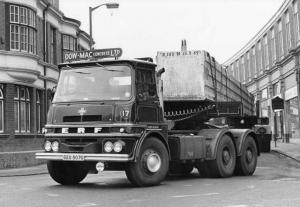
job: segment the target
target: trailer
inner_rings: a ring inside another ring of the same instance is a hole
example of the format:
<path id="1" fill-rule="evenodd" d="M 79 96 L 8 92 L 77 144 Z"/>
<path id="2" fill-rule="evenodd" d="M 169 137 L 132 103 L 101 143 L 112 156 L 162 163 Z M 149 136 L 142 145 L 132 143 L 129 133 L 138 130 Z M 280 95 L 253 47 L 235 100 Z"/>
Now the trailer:
<path id="1" fill-rule="evenodd" d="M 223 107 L 223 112 L 221 124 L 216 124 L 215 120 L 221 117 L 219 108 L 224 105 L 214 99 L 179 96 L 174 99 L 167 99 L 164 93 L 165 88 L 169 90 L 176 85 L 166 85 L 163 81 L 164 72 L 168 69 L 157 68 L 157 64 L 141 59 L 130 59 L 122 60 L 114 54 L 119 54 L 108 49 L 104 51 L 96 51 L 80 52 L 74 52 L 66 57 L 76 57 L 74 62 L 59 64 L 60 77 L 52 103 L 48 113 L 47 123 L 44 129 L 45 133 L 44 152 L 36 153 L 36 158 L 47 160 L 48 173 L 55 181 L 63 185 L 72 185 L 80 183 L 89 173 L 96 173 L 105 170 L 123 170 L 131 184 L 138 186 L 151 186 L 160 184 L 165 178 L 167 174 L 189 174 L 196 167 L 201 176 L 210 177 L 230 177 L 234 175 L 252 175 L 256 168 L 257 158 L 260 154 L 259 148 L 258 132 L 268 137 L 267 130 L 253 130 L 259 119 L 252 116 L 253 122 L 249 123 L 249 116 L 242 114 L 226 114 L 227 107 Z M 95 60 L 101 53 L 114 59 L 107 59 Z M 85 58 L 89 58 L 94 60 L 80 60 L 80 55 Z M 238 124 L 229 121 L 239 118 Z"/>

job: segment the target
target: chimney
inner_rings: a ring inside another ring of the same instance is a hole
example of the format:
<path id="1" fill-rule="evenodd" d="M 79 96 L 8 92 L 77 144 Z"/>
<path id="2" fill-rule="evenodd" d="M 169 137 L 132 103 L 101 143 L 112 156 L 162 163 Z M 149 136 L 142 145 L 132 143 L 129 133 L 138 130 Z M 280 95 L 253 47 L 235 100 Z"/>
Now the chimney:
<path id="1" fill-rule="evenodd" d="M 187 49 L 186 40 L 182 40 L 181 45 L 181 52 L 187 52 Z"/>

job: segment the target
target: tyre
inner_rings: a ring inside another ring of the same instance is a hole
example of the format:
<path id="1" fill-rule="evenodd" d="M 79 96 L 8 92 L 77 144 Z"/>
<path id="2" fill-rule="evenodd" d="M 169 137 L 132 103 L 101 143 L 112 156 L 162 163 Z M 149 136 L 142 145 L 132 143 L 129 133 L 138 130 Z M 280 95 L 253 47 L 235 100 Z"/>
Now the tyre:
<path id="1" fill-rule="evenodd" d="M 60 161 L 48 161 L 47 164 L 48 171 L 53 180 L 54 180 L 58 183 L 64 185 L 74 185 L 79 183 L 87 176 L 88 172 L 88 168 L 85 164 L 85 163 L 72 162 Z"/>
<path id="2" fill-rule="evenodd" d="M 234 144 L 231 138 L 227 135 L 223 135 L 217 147 L 216 158 L 216 159 L 211 161 L 207 161 L 209 177 L 220 177 L 224 178 L 232 176 L 234 172 L 236 164 L 236 152 Z"/>
<path id="3" fill-rule="evenodd" d="M 150 186 L 159 185 L 161 181 L 165 178 L 168 172 L 169 166 L 169 157 L 168 152 L 165 146 L 159 139 L 152 137 L 146 139 L 142 145 L 136 162 L 129 163 L 125 170 L 128 179 L 133 185 L 142 187 L 143 186 Z"/>
<path id="4" fill-rule="evenodd" d="M 241 152 L 241 156 L 237 157 L 237 162 L 235 174 L 244 176 L 253 175 L 257 165 L 257 157 L 258 152 L 256 144 L 253 137 L 248 135 L 245 140 L 242 146 Z"/>
<path id="5" fill-rule="evenodd" d="M 169 170 L 169 174 L 175 175 L 179 175 L 184 176 L 188 175 L 193 171 L 194 167 L 192 164 L 180 163 L 170 163 Z"/>

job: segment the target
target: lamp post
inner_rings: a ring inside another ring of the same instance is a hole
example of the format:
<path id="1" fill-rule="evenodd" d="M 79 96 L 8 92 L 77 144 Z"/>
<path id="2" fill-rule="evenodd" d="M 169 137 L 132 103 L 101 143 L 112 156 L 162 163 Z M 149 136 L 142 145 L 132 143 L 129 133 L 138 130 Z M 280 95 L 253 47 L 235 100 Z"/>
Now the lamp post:
<path id="1" fill-rule="evenodd" d="M 106 6 L 107 9 L 114 9 L 119 8 L 119 4 L 117 3 L 104 3 L 106 4 L 102 4 L 95 7 L 89 7 L 89 21 L 90 37 L 89 42 L 90 50 L 92 50 L 93 43 L 92 30 L 92 12 L 102 6 Z"/>

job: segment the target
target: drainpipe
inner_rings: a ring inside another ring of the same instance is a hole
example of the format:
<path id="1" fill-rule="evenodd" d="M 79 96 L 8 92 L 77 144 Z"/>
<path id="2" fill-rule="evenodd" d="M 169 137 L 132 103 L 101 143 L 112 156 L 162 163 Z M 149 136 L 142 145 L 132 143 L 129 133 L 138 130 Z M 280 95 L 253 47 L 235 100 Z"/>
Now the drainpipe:
<path id="1" fill-rule="evenodd" d="M 47 3 L 45 8 L 43 10 L 43 60 L 46 64 L 47 58 L 46 59 L 47 51 L 47 30 L 46 32 L 47 28 L 46 23 L 47 23 L 46 18 L 46 12 L 49 8 L 50 7 L 50 3 Z M 48 107 L 48 100 L 47 87 L 47 83 L 46 76 L 47 70 L 45 63 L 44 65 L 43 67 L 44 69 L 44 78 L 45 76 L 44 83 L 44 87 L 45 91 L 44 96 L 44 124 L 46 124 L 46 120 Z"/>

